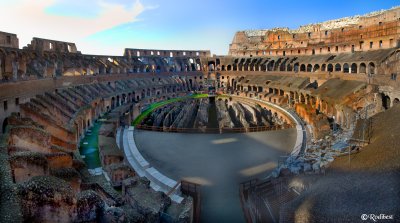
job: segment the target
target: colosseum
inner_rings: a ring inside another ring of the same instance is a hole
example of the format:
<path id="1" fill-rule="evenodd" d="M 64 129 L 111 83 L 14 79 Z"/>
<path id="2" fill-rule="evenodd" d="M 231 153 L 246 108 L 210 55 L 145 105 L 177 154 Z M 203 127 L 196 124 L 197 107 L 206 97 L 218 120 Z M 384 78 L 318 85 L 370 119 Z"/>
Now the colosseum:
<path id="1" fill-rule="evenodd" d="M 30 44 L 21 48 L 17 34 L 0 31 L 0 138 L 0 222 L 249 222 L 400 222 L 400 216 L 400 49 L 400 6 L 363 15 L 343 18 L 301 26 L 296 29 L 282 28 L 236 31 L 227 55 L 214 55 L 208 50 L 166 50 L 126 48 L 122 56 L 84 55 L 74 43 L 34 37 Z"/>

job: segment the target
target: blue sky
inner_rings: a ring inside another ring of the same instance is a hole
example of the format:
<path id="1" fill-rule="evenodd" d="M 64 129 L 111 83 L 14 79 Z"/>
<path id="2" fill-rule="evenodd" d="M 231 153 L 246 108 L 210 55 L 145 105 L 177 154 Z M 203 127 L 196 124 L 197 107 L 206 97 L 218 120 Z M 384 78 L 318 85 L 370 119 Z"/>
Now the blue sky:
<path id="1" fill-rule="evenodd" d="M 0 19 L 10 23 L 0 23 L 0 30 L 18 34 L 20 41 L 20 47 L 25 46 L 33 36 L 75 42 L 79 50 L 86 54 L 101 54 L 122 55 L 124 48 L 137 48 L 199 50 L 210 49 L 212 53 L 220 55 L 227 54 L 229 45 L 236 31 L 247 29 L 258 29 L 278 27 L 296 28 L 301 25 L 365 13 L 382 9 L 387 9 L 400 4 L 400 0 L 346 0 L 324 1 L 320 0 L 298 1 L 290 1 L 248 0 L 244 1 L 224 0 L 203 0 L 199 1 L 179 0 L 119 0 L 115 1 L 103 0 L 16 0 L 12 1 L 0 0 L 1 4 L 6 6 L 0 9 Z"/>

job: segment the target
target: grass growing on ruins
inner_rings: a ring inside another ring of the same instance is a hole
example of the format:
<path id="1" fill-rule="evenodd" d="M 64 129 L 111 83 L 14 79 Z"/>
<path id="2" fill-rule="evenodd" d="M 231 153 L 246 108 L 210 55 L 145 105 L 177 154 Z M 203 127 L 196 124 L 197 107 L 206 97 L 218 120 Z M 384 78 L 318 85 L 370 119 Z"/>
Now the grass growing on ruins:
<path id="1" fill-rule="evenodd" d="M 185 97 L 174 98 L 167 100 L 154 103 L 150 105 L 148 109 L 147 109 L 138 116 L 132 123 L 133 126 L 135 126 L 139 124 L 150 114 L 155 110 L 159 108 L 168 104 L 184 100 L 191 98 L 197 99 L 200 98 L 204 98 L 208 97 L 208 94 L 191 94 L 193 95 L 183 96 Z"/>

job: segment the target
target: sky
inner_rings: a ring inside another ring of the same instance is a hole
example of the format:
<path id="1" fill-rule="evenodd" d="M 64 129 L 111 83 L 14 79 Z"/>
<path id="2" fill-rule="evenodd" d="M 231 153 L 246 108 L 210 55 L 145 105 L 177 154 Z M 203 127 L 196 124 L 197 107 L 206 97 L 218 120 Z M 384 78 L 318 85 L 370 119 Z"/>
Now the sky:
<path id="1" fill-rule="evenodd" d="M 85 54 L 108 55 L 122 55 L 125 48 L 192 50 L 210 50 L 213 54 L 226 55 L 230 44 L 236 31 L 251 29 L 265 29 L 277 27 L 297 28 L 299 26 L 348 16 L 359 15 L 382 9 L 386 9 L 400 5 L 400 0 L 337 0 L 333 1 L 317 0 L 306 0 L 302 1 L 294 0 L 241 0 L 135 0 L 0 0 L 0 31 L 9 32 L 17 34 L 20 41 L 20 48 L 27 45 L 33 37 L 43 38 L 76 43 L 78 50 Z"/>

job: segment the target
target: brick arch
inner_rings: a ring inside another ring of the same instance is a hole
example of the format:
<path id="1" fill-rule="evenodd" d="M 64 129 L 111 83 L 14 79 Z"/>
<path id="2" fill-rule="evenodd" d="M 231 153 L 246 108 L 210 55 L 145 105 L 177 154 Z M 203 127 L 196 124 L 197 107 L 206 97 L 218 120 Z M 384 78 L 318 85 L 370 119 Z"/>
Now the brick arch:
<path id="1" fill-rule="evenodd" d="M 301 64 L 300 67 L 300 71 L 302 72 L 306 72 L 306 65 L 305 64 Z"/>
<path id="2" fill-rule="evenodd" d="M 356 63 L 352 63 L 350 67 L 351 69 L 351 73 L 358 73 L 358 67 Z"/>
<path id="3" fill-rule="evenodd" d="M 334 71 L 336 72 L 340 72 L 342 69 L 342 65 L 340 63 L 336 63 L 334 67 Z"/>

